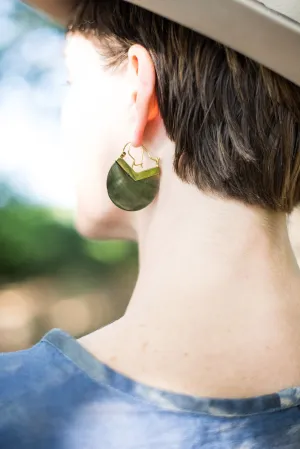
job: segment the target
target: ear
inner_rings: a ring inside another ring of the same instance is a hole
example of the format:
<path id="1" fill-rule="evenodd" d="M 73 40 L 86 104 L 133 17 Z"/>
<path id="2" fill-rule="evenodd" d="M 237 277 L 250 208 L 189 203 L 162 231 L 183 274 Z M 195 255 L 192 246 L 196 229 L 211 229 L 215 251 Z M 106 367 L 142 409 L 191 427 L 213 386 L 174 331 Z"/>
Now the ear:
<path id="1" fill-rule="evenodd" d="M 154 65 L 151 57 L 148 51 L 143 46 L 136 44 L 131 47 L 128 53 L 129 70 L 131 70 L 136 82 L 134 83 L 135 87 L 133 94 L 136 110 L 136 119 L 135 128 L 132 135 L 131 142 L 134 147 L 142 146 L 145 129 L 148 123 L 156 118 L 159 113 L 159 109 L 156 94 L 156 74 Z"/>

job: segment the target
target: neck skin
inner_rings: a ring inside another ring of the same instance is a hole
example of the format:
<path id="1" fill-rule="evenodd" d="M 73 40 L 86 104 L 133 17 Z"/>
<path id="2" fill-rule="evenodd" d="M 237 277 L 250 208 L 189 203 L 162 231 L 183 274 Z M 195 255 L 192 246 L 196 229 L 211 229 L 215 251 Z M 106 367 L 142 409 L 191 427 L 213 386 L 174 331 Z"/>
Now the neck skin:
<path id="1" fill-rule="evenodd" d="M 183 183 L 172 174 L 171 160 L 169 166 L 165 161 L 164 174 L 158 199 L 140 218 L 138 229 L 140 260 L 140 270 L 138 280 L 125 316 L 117 322 L 81 340 L 82 344 L 104 362 L 133 378 L 147 384 L 170 390 L 205 396 L 241 397 L 269 393 L 300 382 L 300 303 L 299 299 L 300 284 L 298 267 L 290 245 L 285 215 L 268 212 L 233 201 L 220 199 L 203 194 L 195 187 Z"/>

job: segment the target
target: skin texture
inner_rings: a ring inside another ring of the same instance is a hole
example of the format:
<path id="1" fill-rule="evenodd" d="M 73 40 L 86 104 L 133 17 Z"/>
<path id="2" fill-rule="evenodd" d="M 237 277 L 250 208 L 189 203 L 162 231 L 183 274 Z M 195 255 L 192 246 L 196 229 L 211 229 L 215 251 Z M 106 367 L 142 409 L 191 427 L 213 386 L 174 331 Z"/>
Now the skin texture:
<path id="1" fill-rule="evenodd" d="M 143 47 L 136 45 L 130 48 L 126 64 L 113 72 L 105 70 L 103 59 L 93 42 L 79 35 L 67 37 L 66 60 L 70 75 L 70 89 L 63 111 L 63 129 L 77 185 L 77 201 L 76 222 L 78 230 L 87 237 L 102 239 L 118 238 L 135 240 L 139 243 L 140 269 L 138 280 L 125 316 L 111 325 L 81 339 L 81 344 L 102 361 L 132 378 L 156 387 L 203 396 L 222 397 L 242 397 L 270 393 L 289 386 L 300 384 L 300 332 L 299 271 L 289 241 L 285 216 L 205 194 L 192 185 L 185 184 L 177 178 L 173 170 L 174 143 L 167 137 L 157 104 L 155 93 L 155 73 L 151 57 Z M 106 189 L 107 174 L 127 142 L 132 142 L 134 147 L 145 146 L 153 156 L 161 158 L 161 177 L 159 194 L 150 206 L 138 212 L 122 212 L 110 201 Z"/>

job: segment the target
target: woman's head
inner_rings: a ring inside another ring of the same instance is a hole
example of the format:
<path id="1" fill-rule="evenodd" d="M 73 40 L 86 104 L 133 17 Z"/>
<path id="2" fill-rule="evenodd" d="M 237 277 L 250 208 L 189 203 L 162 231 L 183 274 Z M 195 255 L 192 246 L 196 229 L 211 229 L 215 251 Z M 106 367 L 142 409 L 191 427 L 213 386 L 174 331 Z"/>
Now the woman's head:
<path id="1" fill-rule="evenodd" d="M 152 154 L 162 159 L 162 186 L 179 181 L 194 185 L 203 192 L 280 212 L 290 212 L 300 200 L 300 88 L 247 58 L 203 36 L 122 0 L 81 0 L 73 15 L 68 36 L 67 56 L 72 86 L 64 114 L 66 137 L 77 156 L 79 179 L 78 200 L 78 224 L 83 233 L 96 237 L 135 237 L 139 217 L 152 212 L 155 202 L 145 211 L 134 213 L 121 211 L 111 203 L 106 191 L 106 180 L 110 167 L 129 140 L 136 146 L 144 144 Z M 167 170 L 169 161 L 174 170 Z"/>

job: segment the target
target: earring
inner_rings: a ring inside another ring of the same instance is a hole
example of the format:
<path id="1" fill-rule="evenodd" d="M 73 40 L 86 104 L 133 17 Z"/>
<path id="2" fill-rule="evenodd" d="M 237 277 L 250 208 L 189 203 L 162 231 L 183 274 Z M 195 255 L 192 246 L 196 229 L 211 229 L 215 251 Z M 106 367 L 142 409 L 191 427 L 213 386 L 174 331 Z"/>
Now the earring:
<path id="1" fill-rule="evenodd" d="M 155 198 L 159 190 L 160 176 L 159 158 L 155 158 L 151 156 L 144 146 L 142 146 L 142 162 L 138 165 L 135 159 L 130 152 L 131 148 L 131 143 L 127 143 L 124 148 L 122 153 L 110 169 L 107 180 L 107 188 L 108 194 L 112 202 L 119 208 L 126 211 L 138 211 L 147 207 Z M 155 162 L 156 166 L 152 168 L 138 172 L 134 171 L 134 167 L 139 167 L 143 168 L 145 152 L 149 159 Z M 133 160 L 132 167 L 125 160 L 126 154 Z"/>

